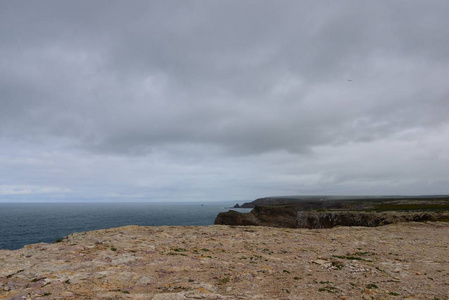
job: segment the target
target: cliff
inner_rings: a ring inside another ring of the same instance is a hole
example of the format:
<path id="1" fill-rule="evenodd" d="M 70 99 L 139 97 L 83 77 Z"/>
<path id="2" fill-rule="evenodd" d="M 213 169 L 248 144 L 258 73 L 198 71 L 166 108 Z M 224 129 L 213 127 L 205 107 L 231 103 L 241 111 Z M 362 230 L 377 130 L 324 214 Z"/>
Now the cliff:
<path id="1" fill-rule="evenodd" d="M 347 211 L 329 211 L 327 212 L 298 212 L 297 223 L 297 228 L 308 228 L 312 229 L 321 228 L 331 228 L 337 226 L 358 226 L 373 227 L 402 222 L 406 222 L 445 221 L 449 221 L 449 213 L 439 212 L 369 212 Z"/>
<path id="2" fill-rule="evenodd" d="M 354 196 L 280 196 L 259 198 L 253 201 L 242 204 L 240 208 L 253 208 L 257 206 L 290 205 L 295 205 L 299 211 L 319 210 L 397 210 L 449 210 L 449 196 L 443 195 L 441 196 Z"/>
<path id="3" fill-rule="evenodd" d="M 433 221 L 449 221 L 449 212 L 428 211 L 424 212 L 420 211 L 326 211 L 299 211 L 295 205 L 275 205 L 273 206 L 257 206 L 249 213 L 243 213 L 232 211 L 220 213 L 215 220 L 215 224 L 220 225 L 245 225 L 296 228 L 331 228 L 337 226 L 360 226 L 373 227 L 395 223 L 412 221 L 416 222 Z"/>
<path id="4" fill-rule="evenodd" d="M 232 210 L 228 212 L 219 213 L 214 223 L 218 225 L 233 225 L 246 226 L 250 225 L 257 226 L 263 226 L 280 227 L 293 228 L 297 227 L 297 220 L 298 212 L 296 206 L 257 206 L 249 213 L 242 213 Z"/>

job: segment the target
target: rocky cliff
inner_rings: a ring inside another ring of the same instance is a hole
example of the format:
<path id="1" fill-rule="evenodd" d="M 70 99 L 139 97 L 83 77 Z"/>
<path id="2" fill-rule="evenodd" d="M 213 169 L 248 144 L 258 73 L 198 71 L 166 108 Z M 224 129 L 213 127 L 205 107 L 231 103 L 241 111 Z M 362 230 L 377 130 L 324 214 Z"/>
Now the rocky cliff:
<path id="1" fill-rule="evenodd" d="M 256 206 L 250 213 L 243 213 L 232 211 L 220 213 L 215 220 L 215 224 L 228 225 L 245 225 L 296 228 L 309 228 L 313 229 L 320 228 L 331 228 L 337 226 L 361 226 L 372 227 L 401 222 L 413 221 L 417 222 L 430 221 L 449 221 L 449 212 L 428 212 L 410 211 L 406 212 L 402 211 L 385 211 L 381 212 L 373 211 L 369 212 L 363 211 L 299 211 L 295 205 Z"/>
<path id="2" fill-rule="evenodd" d="M 449 221 L 449 213 L 437 212 L 371 212 L 349 211 L 332 212 L 297 212 L 297 227 L 314 229 L 319 228 L 331 228 L 337 226 L 356 226 L 375 227 L 394 223 L 414 221 L 414 222 L 435 221 Z"/>
<path id="3" fill-rule="evenodd" d="M 449 196 L 440 196 L 363 196 L 288 196 L 266 197 L 257 199 L 251 202 L 246 202 L 239 207 L 244 208 L 253 208 L 257 206 L 290 205 L 296 206 L 298 210 L 302 211 L 317 210 L 402 210 L 444 210 L 449 211 Z"/>
<path id="4" fill-rule="evenodd" d="M 242 213 L 232 210 L 228 212 L 219 213 L 214 223 L 221 225 L 236 225 L 245 226 L 249 225 L 258 226 L 283 227 L 288 228 L 297 228 L 297 221 L 298 211 L 296 207 L 287 205 L 285 206 L 257 206 L 249 213 Z"/>

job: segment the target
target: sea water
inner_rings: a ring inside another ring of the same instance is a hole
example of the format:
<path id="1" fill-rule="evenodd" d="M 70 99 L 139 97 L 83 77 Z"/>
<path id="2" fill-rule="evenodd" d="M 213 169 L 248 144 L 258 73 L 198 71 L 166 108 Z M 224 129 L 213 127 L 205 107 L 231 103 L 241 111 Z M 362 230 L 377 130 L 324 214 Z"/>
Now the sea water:
<path id="1" fill-rule="evenodd" d="M 228 211 L 230 206 L 236 203 L 226 203 L 221 203 L 0 203 L 0 249 L 17 249 L 29 244 L 43 242 L 49 243 L 73 233 L 128 225 L 159 226 L 165 225 L 174 226 L 197 226 L 212 225 L 219 212 Z"/>

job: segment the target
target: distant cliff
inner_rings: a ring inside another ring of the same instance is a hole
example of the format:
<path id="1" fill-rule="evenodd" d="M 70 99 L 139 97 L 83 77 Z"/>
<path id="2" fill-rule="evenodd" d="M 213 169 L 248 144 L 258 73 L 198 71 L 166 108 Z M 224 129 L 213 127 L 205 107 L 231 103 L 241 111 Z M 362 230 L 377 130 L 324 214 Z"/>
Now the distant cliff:
<path id="1" fill-rule="evenodd" d="M 449 211 L 449 196 L 443 195 L 441 196 L 280 196 L 259 198 L 251 202 L 246 202 L 239 207 L 244 208 L 253 208 L 257 206 L 289 205 L 296 206 L 298 211 L 329 210 L 344 210 L 351 211 L 355 210 L 382 211 L 401 211 L 408 210 L 423 211 L 444 210 Z"/>
<path id="2" fill-rule="evenodd" d="M 337 226 L 356 226 L 375 227 L 394 223 L 414 221 L 414 222 L 435 221 L 449 221 L 449 212 L 396 212 L 392 211 L 386 212 L 372 212 L 350 211 L 339 211 L 329 212 L 298 212 L 297 223 L 297 228 L 308 228 L 312 229 L 321 228 L 331 228 Z"/>
<path id="3" fill-rule="evenodd" d="M 243 225 L 296 228 L 331 228 L 337 226 L 361 226 L 372 227 L 401 222 L 413 221 L 417 222 L 428 221 L 449 221 L 449 212 L 428 212 L 412 211 L 406 212 L 402 211 L 382 211 L 384 212 L 371 211 L 298 211 L 296 206 L 292 205 L 281 205 L 279 206 L 257 206 L 249 213 L 243 213 L 232 211 L 220 213 L 215 220 L 215 224 L 220 225 Z"/>

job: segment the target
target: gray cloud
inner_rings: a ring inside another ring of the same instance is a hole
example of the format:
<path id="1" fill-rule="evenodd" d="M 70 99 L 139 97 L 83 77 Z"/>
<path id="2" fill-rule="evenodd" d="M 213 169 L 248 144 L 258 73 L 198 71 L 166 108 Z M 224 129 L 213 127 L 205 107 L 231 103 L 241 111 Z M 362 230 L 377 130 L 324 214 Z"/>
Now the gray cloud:
<path id="1" fill-rule="evenodd" d="M 8 148 L 2 153 L 4 163 L 14 158 L 18 174 L 15 180 L 0 182 L 6 192 L 23 183 L 27 191 L 79 191 L 78 197 L 114 190 L 122 172 L 129 173 L 131 180 L 119 189 L 125 194 L 137 189 L 132 183 L 139 176 L 133 174 L 130 160 L 155 161 L 156 157 L 173 167 L 159 186 L 159 197 L 182 194 L 208 195 L 218 188 L 220 180 L 230 177 L 225 197 L 246 197 L 257 190 L 237 185 L 229 166 L 242 166 L 242 160 L 253 162 L 235 176 L 249 186 L 272 186 L 266 193 L 321 193 L 329 184 L 331 193 L 372 193 L 381 190 L 381 180 L 373 180 L 372 186 L 359 182 L 365 173 L 361 170 L 353 176 L 347 164 L 365 164 L 366 156 L 356 154 L 361 145 L 370 145 L 386 155 L 376 158 L 376 165 L 386 165 L 379 176 L 387 180 L 420 180 L 416 169 L 404 175 L 395 173 L 385 161 L 403 139 L 427 140 L 426 136 L 438 135 L 444 141 L 448 130 L 449 90 L 446 80 L 449 76 L 449 5 L 444 1 L 380 1 L 365 3 L 358 1 L 326 2 L 302 1 L 223 1 L 103 2 L 79 1 L 75 2 L 45 1 L 41 2 L 3 1 L 0 5 L 0 144 Z M 89 178 L 79 166 L 84 160 L 107 169 L 116 164 L 105 158 L 111 156 L 120 161 L 114 178 L 95 179 L 92 187 L 86 188 L 81 177 L 67 174 L 69 167 Z M 57 178 L 45 169 L 52 160 L 41 156 L 41 151 L 67 155 L 62 178 L 56 187 L 51 182 Z M 354 154 L 353 160 L 348 159 L 334 168 L 329 164 L 319 171 L 316 164 L 336 155 L 341 149 Z M 23 164 L 30 159 L 39 160 L 46 179 L 38 183 Z M 449 178 L 449 173 L 427 174 L 436 184 L 431 187 L 442 192 Z M 392 193 L 406 193 L 411 184 L 397 184 L 390 187 Z M 304 163 L 312 167 L 306 171 L 287 175 L 290 163 L 299 171 Z M 441 145 L 429 138 L 429 153 L 439 152 Z M 183 170 L 190 170 L 174 189 L 175 175 Z M 268 178 L 273 184 L 258 176 L 257 172 L 274 172 Z M 150 196 L 155 188 L 148 185 L 140 194 Z M 440 156 L 434 160 L 440 164 L 447 162 L 447 156 Z M 199 183 L 210 179 L 210 191 Z M 30 150 L 25 154 L 15 155 L 24 146 Z M 413 162 L 411 158 L 398 167 L 405 168 Z M 264 164 L 270 160 L 284 169 Z M 208 168 L 221 176 L 208 176 Z M 146 164 L 146 173 L 156 165 Z M 201 168 L 191 170 L 192 161 Z M 428 165 L 422 160 L 418 169 Z M 321 153 L 324 148 L 336 150 Z"/>

